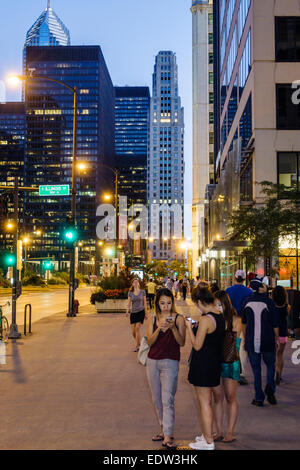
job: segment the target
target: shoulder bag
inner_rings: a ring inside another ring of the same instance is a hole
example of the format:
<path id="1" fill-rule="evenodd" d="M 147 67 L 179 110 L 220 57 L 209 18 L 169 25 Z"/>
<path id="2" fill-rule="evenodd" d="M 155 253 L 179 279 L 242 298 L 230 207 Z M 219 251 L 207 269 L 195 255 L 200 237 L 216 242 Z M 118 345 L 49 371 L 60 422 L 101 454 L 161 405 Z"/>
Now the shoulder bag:
<path id="1" fill-rule="evenodd" d="M 225 363 L 232 363 L 238 360 L 239 360 L 239 355 L 237 350 L 236 343 L 237 333 L 232 330 L 232 326 L 231 324 L 231 328 L 226 330 L 223 342 L 222 351 L 222 362 Z"/>

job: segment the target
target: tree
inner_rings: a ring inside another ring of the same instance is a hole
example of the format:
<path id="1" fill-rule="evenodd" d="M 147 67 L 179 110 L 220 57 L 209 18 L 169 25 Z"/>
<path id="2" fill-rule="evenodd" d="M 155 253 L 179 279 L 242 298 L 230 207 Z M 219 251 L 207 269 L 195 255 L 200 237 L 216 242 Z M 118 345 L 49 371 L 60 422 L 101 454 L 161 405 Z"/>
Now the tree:
<path id="1" fill-rule="evenodd" d="M 147 273 L 149 275 L 153 277 L 164 277 L 168 276 L 168 268 L 167 264 L 163 261 L 159 260 L 153 260 L 153 261 L 150 265 L 148 264 L 145 269 L 145 270 Z"/>
<path id="2" fill-rule="evenodd" d="M 176 260 L 172 260 L 174 261 L 171 261 L 168 267 L 169 269 L 169 275 L 175 277 L 173 276 L 181 278 L 184 277 L 187 270 L 186 266 L 182 263 Z M 178 274 L 175 274 L 176 273 Z"/>
<path id="3" fill-rule="evenodd" d="M 280 238 L 289 237 L 298 238 L 298 227 L 300 223 L 300 194 L 295 190 L 288 189 L 282 185 L 277 185 L 267 181 L 259 183 L 262 187 L 262 192 L 264 196 L 264 202 L 260 204 L 254 204 L 250 206 L 241 206 L 238 210 L 234 211 L 230 220 L 230 226 L 229 233 L 232 239 L 245 240 L 249 242 L 248 248 L 244 250 L 243 256 L 247 258 L 248 264 L 255 264 L 259 257 L 271 259 L 278 256 Z"/>

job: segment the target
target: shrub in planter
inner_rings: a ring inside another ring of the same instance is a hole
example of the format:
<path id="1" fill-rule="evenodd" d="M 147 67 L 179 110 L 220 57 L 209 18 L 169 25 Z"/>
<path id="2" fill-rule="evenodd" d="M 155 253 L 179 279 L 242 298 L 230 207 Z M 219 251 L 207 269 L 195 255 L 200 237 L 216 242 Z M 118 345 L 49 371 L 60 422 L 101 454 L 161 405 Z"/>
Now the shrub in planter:
<path id="1" fill-rule="evenodd" d="M 46 284 L 42 278 L 40 276 L 36 275 L 32 275 L 28 277 L 25 277 L 22 281 L 23 286 L 27 286 L 29 285 L 34 286 L 38 286 L 45 287 L 46 285 Z"/>
<path id="2" fill-rule="evenodd" d="M 12 287 L 11 283 L 6 279 L 2 278 L 1 280 L 0 278 L 0 287 L 7 288 L 8 288 Z"/>
<path id="3" fill-rule="evenodd" d="M 63 279 L 59 277 L 55 277 L 57 276 L 53 277 L 47 281 L 47 284 L 50 285 L 67 285 L 67 282 Z"/>
<path id="4" fill-rule="evenodd" d="M 105 291 L 105 295 L 107 299 L 115 299 L 122 300 L 127 298 L 127 292 L 119 289 L 116 289 L 112 290 L 107 290 Z"/>
<path id="5" fill-rule="evenodd" d="M 96 302 L 103 303 L 107 300 L 105 293 L 101 290 L 102 291 L 97 291 L 93 293 L 92 294 L 90 299 L 90 303 L 93 305 L 95 305 Z"/>

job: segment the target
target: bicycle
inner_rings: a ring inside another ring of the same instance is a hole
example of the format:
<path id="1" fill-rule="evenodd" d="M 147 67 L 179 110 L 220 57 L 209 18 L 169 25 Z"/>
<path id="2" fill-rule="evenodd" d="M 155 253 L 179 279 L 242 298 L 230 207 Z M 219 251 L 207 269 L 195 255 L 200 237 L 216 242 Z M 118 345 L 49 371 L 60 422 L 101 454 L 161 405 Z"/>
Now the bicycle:
<path id="1" fill-rule="evenodd" d="M 7 342 L 9 333 L 9 324 L 7 318 L 3 315 L 3 311 L 2 309 L 7 306 L 8 307 L 10 306 L 10 302 L 9 301 L 5 303 L 7 304 L 1 305 L 0 306 L 0 340 Z"/>

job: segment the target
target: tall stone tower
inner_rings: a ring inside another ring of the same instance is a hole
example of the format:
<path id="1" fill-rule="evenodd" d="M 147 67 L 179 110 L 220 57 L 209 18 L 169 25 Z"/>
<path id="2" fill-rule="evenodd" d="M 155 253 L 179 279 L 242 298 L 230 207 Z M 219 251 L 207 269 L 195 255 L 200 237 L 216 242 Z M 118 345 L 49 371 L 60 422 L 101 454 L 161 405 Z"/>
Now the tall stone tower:
<path id="1" fill-rule="evenodd" d="M 150 121 L 150 140 L 148 160 L 148 202 L 150 218 L 150 234 L 154 241 L 148 245 L 152 251 L 153 258 L 169 261 L 177 258 L 177 246 L 183 235 L 184 203 L 184 112 L 179 94 L 178 83 L 178 69 L 175 52 L 169 51 L 160 51 L 156 57 L 153 76 L 153 95 L 151 100 Z"/>
<path id="2" fill-rule="evenodd" d="M 204 209 L 206 186 L 213 182 L 214 144 L 213 98 L 213 0 L 193 0 L 191 9 L 192 15 L 193 41 L 193 203 L 192 207 L 193 217 L 192 227 L 193 247 L 193 274 L 195 277 L 198 273 L 198 261 L 201 247 L 203 243 L 204 231 Z"/>

